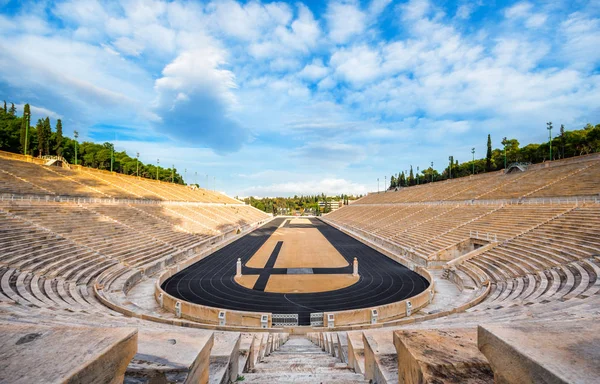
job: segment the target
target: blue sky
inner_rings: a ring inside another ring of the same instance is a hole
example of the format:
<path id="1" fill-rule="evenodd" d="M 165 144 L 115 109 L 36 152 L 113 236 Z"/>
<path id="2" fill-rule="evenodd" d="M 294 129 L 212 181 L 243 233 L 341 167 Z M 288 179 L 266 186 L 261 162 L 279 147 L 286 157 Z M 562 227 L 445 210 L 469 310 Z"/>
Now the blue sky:
<path id="1" fill-rule="evenodd" d="M 34 117 L 62 118 L 65 132 L 78 130 L 82 139 L 115 141 L 117 149 L 140 153 L 141 160 L 187 169 L 188 182 L 194 182 L 196 171 L 202 187 L 207 175 L 216 176 L 216 188 L 231 195 L 271 196 L 316 193 L 363 193 L 377 189 L 376 179 L 413 167 L 427 168 L 432 160 L 438 170 L 444 167 L 450 154 L 460 161 L 469 161 L 471 146 L 482 157 L 489 132 L 496 148 L 504 135 L 526 143 L 546 140 L 546 121 L 572 129 L 600 121 L 600 2 L 596 1 L 457 1 L 321 1 L 287 2 L 97 1 L 33 2 L 0 0 L 0 96 L 19 105 L 30 102 Z"/>

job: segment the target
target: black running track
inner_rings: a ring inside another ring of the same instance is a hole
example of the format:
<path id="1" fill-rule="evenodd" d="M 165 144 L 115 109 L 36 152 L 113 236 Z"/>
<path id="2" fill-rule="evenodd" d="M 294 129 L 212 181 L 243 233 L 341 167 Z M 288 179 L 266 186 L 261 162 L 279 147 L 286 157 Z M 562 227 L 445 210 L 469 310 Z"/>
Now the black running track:
<path id="1" fill-rule="evenodd" d="M 315 268 L 312 273 L 352 273 L 352 264 L 354 257 L 358 257 L 360 278 L 358 282 L 348 287 L 332 291 L 317 293 L 290 293 L 286 294 L 264 292 L 264 287 L 270 274 L 284 274 L 288 271 L 283 268 L 272 268 L 278 252 L 276 248 L 265 269 L 250 268 L 245 265 L 283 221 L 283 218 L 277 218 L 173 276 L 164 282 L 162 288 L 171 295 L 183 300 L 203 305 L 225 309 L 283 314 L 299 314 L 299 325 L 310 325 L 310 313 L 356 309 L 377 306 L 403 300 L 425 290 L 429 283 L 422 277 L 411 270 L 338 230 L 316 219 L 311 219 L 312 225 L 293 225 L 289 227 L 316 227 L 348 262 L 350 266 L 342 268 Z M 237 258 L 242 260 L 243 274 L 261 274 L 253 290 L 243 287 L 234 281 Z"/>

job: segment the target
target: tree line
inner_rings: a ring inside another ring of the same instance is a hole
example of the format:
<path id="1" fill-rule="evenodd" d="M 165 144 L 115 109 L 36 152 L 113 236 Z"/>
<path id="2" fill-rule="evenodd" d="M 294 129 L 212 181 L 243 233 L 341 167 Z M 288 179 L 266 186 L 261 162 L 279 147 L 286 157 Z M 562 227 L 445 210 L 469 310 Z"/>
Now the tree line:
<path id="1" fill-rule="evenodd" d="M 298 212 L 302 213 L 307 212 L 318 215 L 322 213 L 326 213 L 331 210 L 330 203 L 333 201 L 342 201 L 345 205 L 351 200 L 355 200 L 362 196 L 347 195 L 345 194 L 333 196 L 328 196 L 323 193 L 314 195 L 296 195 L 292 197 L 268 197 L 262 198 L 248 197 L 243 199 L 244 203 L 251 205 L 256 208 L 268 213 L 278 214 L 284 210 L 288 212 Z M 319 202 L 325 202 L 323 209 L 320 209 Z"/>
<path id="2" fill-rule="evenodd" d="M 566 131 L 564 125 L 560 126 L 558 134 L 546 143 L 530 144 L 520 148 L 519 140 L 503 138 L 500 143 L 503 147 L 492 149 L 492 135 L 487 136 L 487 149 L 485 158 L 477 158 L 461 163 L 452 156 L 449 156 L 447 166 L 440 172 L 433 168 L 433 164 L 424 170 L 413 170 L 412 165 L 406 170 L 390 176 L 388 188 L 404 187 L 471 175 L 500 170 L 515 162 L 536 163 L 541 163 L 548 160 L 556 160 L 600 152 L 600 123 L 594 126 L 588 124 L 580 130 Z M 550 121 L 546 126 L 550 133 L 553 127 Z"/>
<path id="3" fill-rule="evenodd" d="M 0 110 L 0 150 L 34 156 L 54 155 L 61 156 L 70 163 L 103 170 L 110 170 L 112 161 L 112 168 L 114 172 L 130 175 L 139 174 L 140 177 L 156 179 L 158 170 L 158 180 L 173 182 L 180 184 L 186 183 L 175 167 L 166 168 L 150 164 L 145 164 L 138 160 L 139 153 L 135 158 L 130 157 L 125 151 L 114 151 L 114 143 L 106 142 L 102 144 L 86 141 L 79 143 L 77 139 L 77 131 L 74 131 L 75 139 L 63 135 L 63 128 L 61 119 L 57 119 L 53 130 L 49 116 L 38 120 L 35 125 L 31 127 L 31 109 L 29 104 L 24 104 L 22 116 L 18 116 L 16 107 L 12 102 L 9 108 L 5 100 L 3 106 Z"/>

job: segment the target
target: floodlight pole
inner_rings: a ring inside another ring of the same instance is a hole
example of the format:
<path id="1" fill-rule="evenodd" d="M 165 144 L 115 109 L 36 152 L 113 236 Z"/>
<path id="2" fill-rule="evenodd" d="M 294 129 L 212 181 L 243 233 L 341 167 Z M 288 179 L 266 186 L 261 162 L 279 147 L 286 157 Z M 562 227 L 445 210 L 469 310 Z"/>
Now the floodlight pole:
<path id="1" fill-rule="evenodd" d="M 475 167 L 474 159 L 475 149 L 474 146 L 471 150 L 472 156 L 473 154 L 472 160 L 473 158 L 472 163 L 472 173 L 474 176 L 474 165 Z"/>
<path id="2" fill-rule="evenodd" d="M 504 167 L 505 171 L 507 167 L 507 158 L 506 151 L 507 139 L 508 138 L 504 137 L 502 143 L 504 146 Z"/>
<path id="3" fill-rule="evenodd" d="M 77 143 L 78 145 L 77 139 L 79 135 L 77 131 L 74 131 L 75 143 L 75 165 L 78 165 L 77 152 Z"/>
<path id="4" fill-rule="evenodd" d="M 547 124 L 547 128 L 549 132 L 549 149 L 550 161 L 552 161 L 552 144 L 551 140 L 552 140 L 551 132 L 553 128 L 552 126 L 552 122 L 548 122 Z"/>
<path id="5" fill-rule="evenodd" d="M 434 180 L 434 171 L 433 167 L 434 163 L 432 160 L 431 165 L 431 170 L 432 168 L 431 177 L 431 182 L 435 181 Z"/>
<path id="6" fill-rule="evenodd" d="M 24 154 L 27 155 L 28 145 L 28 132 L 30 120 L 30 115 L 28 116 L 24 116 L 25 121 L 26 119 L 25 125 L 26 123 L 26 133 L 25 137 Z"/>
<path id="7" fill-rule="evenodd" d="M 156 179 L 158 182 L 159 167 L 159 159 L 157 159 L 157 164 L 156 175 Z"/>

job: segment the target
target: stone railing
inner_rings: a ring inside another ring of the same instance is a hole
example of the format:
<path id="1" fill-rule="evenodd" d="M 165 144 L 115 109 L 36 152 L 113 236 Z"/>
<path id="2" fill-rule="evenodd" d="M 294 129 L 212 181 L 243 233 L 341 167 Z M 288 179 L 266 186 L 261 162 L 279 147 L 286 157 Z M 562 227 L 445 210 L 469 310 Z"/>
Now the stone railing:
<path id="1" fill-rule="evenodd" d="M 249 206 L 242 202 L 238 203 L 193 202 L 164 200 L 136 199 L 110 198 L 98 198 L 54 195 L 9 194 L 4 193 L 0 193 L 0 201 L 18 201 L 41 202 L 59 202 L 83 204 L 129 204 L 152 205 L 166 205 L 189 206 Z"/>
<path id="2" fill-rule="evenodd" d="M 569 204 L 592 203 L 600 203 L 600 194 L 598 195 L 581 196 L 559 197 L 533 198 L 494 199 L 486 200 L 444 200 L 421 202 L 378 203 L 368 204 L 355 203 L 353 206 L 417 206 L 440 205 L 546 205 Z"/>

